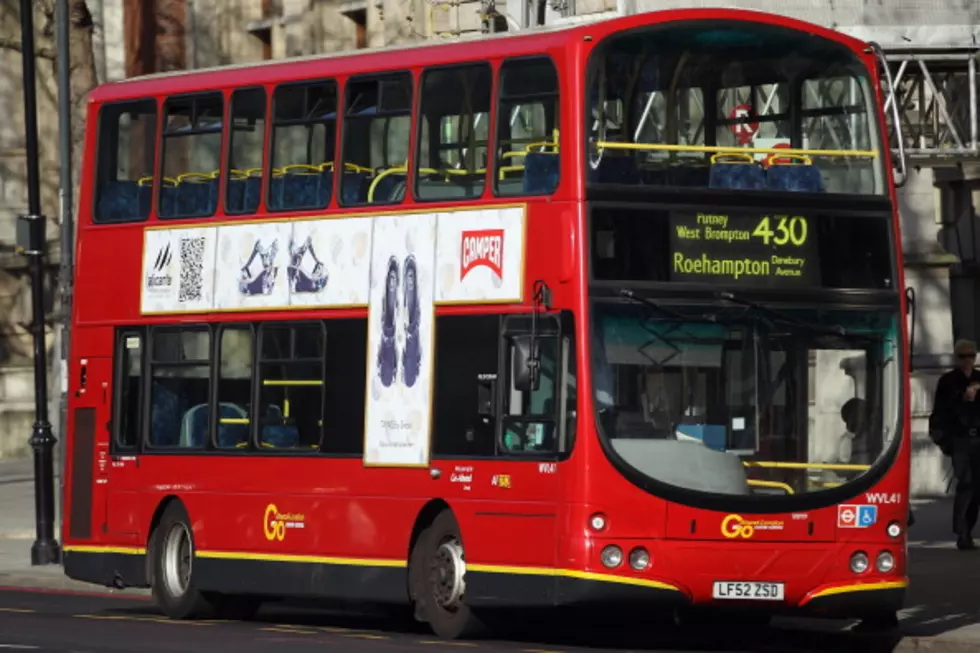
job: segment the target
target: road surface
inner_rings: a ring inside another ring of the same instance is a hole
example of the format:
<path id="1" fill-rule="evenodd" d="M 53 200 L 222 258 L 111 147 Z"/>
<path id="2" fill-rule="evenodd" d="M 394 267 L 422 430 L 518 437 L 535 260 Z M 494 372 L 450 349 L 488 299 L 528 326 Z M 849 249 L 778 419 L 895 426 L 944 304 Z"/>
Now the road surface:
<path id="1" fill-rule="evenodd" d="M 667 653 L 715 652 L 816 653 L 824 651 L 874 653 L 894 650 L 895 641 L 878 637 L 784 629 L 707 628 L 693 632 L 641 623 L 636 629 L 593 624 L 586 628 L 564 622 L 544 626 L 529 614 L 524 622 L 518 615 L 501 636 L 508 639 L 449 642 L 437 640 L 423 625 L 360 613 L 277 604 L 265 607 L 252 622 L 228 622 L 212 620 L 177 622 L 166 620 L 146 599 L 45 591 L 0 590 L 0 653 L 23 651 L 37 653 L 210 653 L 229 651 L 236 653 L 384 653 L 468 650 L 478 653 L 566 653 L 644 651 Z"/>

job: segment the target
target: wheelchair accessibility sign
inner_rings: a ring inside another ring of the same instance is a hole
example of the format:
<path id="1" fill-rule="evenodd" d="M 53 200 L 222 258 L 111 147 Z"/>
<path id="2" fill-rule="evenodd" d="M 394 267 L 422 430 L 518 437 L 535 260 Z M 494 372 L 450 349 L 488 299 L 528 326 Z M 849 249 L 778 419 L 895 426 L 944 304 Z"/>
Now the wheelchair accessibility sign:
<path id="1" fill-rule="evenodd" d="M 873 526 L 877 521 L 878 511 L 878 507 L 874 505 L 844 505 L 838 506 L 838 528 L 867 528 Z"/>

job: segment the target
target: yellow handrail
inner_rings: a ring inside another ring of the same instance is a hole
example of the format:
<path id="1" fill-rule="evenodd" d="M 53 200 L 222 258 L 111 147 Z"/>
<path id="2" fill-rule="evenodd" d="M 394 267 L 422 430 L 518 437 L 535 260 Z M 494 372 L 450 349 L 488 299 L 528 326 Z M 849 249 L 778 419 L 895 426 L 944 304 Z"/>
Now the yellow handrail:
<path id="1" fill-rule="evenodd" d="M 776 488 L 785 490 L 787 494 L 795 494 L 794 490 L 788 484 L 774 481 L 767 481 L 752 479 L 747 479 L 746 483 L 751 486 L 768 487 Z"/>
<path id="2" fill-rule="evenodd" d="M 645 151 L 692 152 L 709 153 L 713 152 L 728 153 L 756 153 L 760 154 L 801 155 L 836 157 L 862 157 L 877 158 L 880 154 L 879 150 L 821 150 L 778 148 L 745 148 L 714 146 L 701 146 L 662 144 L 632 143 L 597 141 L 592 146 L 598 149 L 612 149 Z"/>
<path id="3" fill-rule="evenodd" d="M 780 469 L 805 469 L 828 470 L 853 471 L 864 471 L 870 468 L 870 465 L 838 464 L 810 463 L 784 462 L 758 461 L 743 461 L 743 465 L 747 467 L 773 468 Z"/>
<path id="4" fill-rule="evenodd" d="M 263 380 L 262 384 L 265 386 L 319 386 L 323 385 L 323 380 Z"/>

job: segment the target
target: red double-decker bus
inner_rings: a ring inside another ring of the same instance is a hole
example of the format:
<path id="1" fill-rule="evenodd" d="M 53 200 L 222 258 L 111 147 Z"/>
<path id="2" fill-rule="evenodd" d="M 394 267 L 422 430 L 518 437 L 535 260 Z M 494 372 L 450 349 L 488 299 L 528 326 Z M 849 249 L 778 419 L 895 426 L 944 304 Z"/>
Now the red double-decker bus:
<path id="1" fill-rule="evenodd" d="M 462 43 L 435 44 L 152 76 L 104 85 L 91 95 L 78 237 L 63 538 L 67 576 L 114 587 L 150 587 L 164 613 L 177 619 L 215 611 L 246 619 L 269 597 L 316 596 L 408 605 L 442 637 L 463 637 L 493 607 L 636 606 L 694 611 L 719 607 L 766 617 L 779 612 L 860 617 L 876 624 L 892 621 L 905 595 L 909 460 L 906 312 L 896 200 L 875 48 L 833 31 L 764 13 L 684 9 Z"/>

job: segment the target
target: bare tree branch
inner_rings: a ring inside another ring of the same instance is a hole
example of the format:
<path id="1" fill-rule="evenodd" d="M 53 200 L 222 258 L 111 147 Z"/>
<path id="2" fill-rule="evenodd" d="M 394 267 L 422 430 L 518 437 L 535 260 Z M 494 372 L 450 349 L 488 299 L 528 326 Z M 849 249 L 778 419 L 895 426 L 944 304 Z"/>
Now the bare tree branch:
<path id="1" fill-rule="evenodd" d="M 4 37 L 0 37 L 0 49 L 22 53 L 22 41 L 18 38 Z M 37 58 L 54 61 L 56 58 L 56 50 L 52 47 L 35 44 L 35 53 Z"/>

